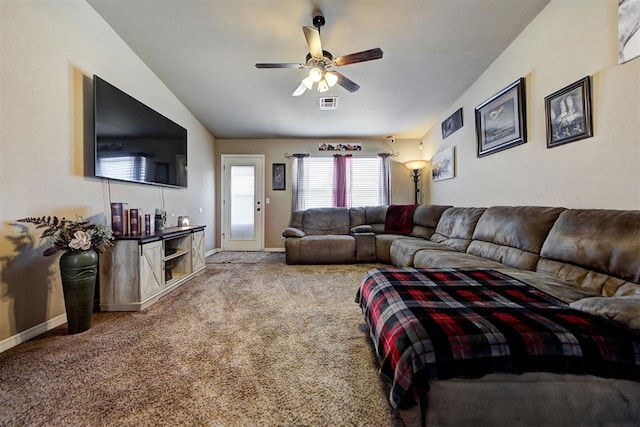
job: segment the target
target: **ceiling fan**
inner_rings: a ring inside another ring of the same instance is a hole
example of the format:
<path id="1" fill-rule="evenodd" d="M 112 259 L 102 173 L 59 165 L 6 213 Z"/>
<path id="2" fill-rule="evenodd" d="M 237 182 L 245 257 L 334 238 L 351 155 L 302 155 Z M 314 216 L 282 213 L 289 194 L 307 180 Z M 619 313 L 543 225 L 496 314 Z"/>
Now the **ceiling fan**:
<path id="1" fill-rule="evenodd" d="M 309 48 L 309 52 L 306 57 L 306 63 L 255 63 L 257 69 L 284 68 L 309 69 L 309 74 L 302 81 L 292 95 L 300 96 L 307 90 L 311 90 L 316 82 L 318 92 L 325 92 L 336 84 L 353 93 L 361 87 L 334 69 L 336 67 L 383 58 L 383 52 L 379 47 L 334 58 L 331 53 L 322 49 L 320 37 L 320 30 L 325 24 L 325 18 L 321 15 L 317 15 L 312 18 L 314 27 L 306 26 L 302 28 Z"/>

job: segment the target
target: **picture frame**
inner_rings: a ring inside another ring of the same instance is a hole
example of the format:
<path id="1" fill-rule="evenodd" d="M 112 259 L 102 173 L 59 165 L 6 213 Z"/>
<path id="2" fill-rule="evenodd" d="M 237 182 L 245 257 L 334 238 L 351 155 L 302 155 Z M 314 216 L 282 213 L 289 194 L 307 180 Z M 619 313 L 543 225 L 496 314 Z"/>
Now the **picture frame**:
<path id="1" fill-rule="evenodd" d="M 442 129 L 442 138 L 443 140 L 458 130 L 463 126 L 463 122 L 462 107 L 461 107 L 444 121 L 443 121 L 441 125 Z"/>
<path id="2" fill-rule="evenodd" d="M 318 150 L 321 151 L 362 151 L 362 143 L 326 143 L 318 143 Z"/>
<path id="3" fill-rule="evenodd" d="M 551 148 L 594 136 L 593 129 L 591 107 L 591 77 L 587 76 L 545 97 L 545 110 L 547 134 L 547 148 Z"/>
<path id="4" fill-rule="evenodd" d="M 272 163 L 272 190 L 277 191 L 281 191 L 286 190 L 286 163 Z"/>
<path id="5" fill-rule="evenodd" d="M 431 162 L 431 174 L 433 182 L 455 178 L 455 147 L 451 147 L 433 155 Z"/>
<path id="6" fill-rule="evenodd" d="M 628 62 L 636 58 L 640 57 L 640 31 L 638 11 L 640 6 L 640 0 L 618 0 L 618 39 L 617 43 L 618 53 L 618 63 L 621 64 Z"/>
<path id="7" fill-rule="evenodd" d="M 475 109 L 477 148 L 477 157 L 483 157 L 527 142 L 525 78 L 520 78 L 484 102 Z"/>

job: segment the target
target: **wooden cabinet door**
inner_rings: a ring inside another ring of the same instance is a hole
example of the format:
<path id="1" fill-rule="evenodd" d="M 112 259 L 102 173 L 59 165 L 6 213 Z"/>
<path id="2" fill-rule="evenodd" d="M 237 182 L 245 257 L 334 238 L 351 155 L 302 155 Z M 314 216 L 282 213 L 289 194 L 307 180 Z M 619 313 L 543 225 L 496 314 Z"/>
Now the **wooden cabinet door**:
<path id="1" fill-rule="evenodd" d="M 205 267 L 205 252 L 204 231 L 200 231 L 192 233 L 192 268 L 193 272 L 199 271 Z"/>
<path id="2" fill-rule="evenodd" d="M 152 296 L 164 287 L 163 266 L 163 246 L 161 241 L 158 241 L 142 245 L 139 268 L 141 300 L 143 301 L 147 298 Z"/>

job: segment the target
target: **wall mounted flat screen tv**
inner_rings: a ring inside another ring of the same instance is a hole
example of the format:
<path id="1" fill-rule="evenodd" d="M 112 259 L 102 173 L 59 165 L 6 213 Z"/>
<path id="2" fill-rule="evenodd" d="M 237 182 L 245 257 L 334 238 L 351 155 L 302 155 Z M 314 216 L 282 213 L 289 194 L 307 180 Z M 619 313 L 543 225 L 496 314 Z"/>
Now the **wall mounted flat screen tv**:
<path id="1" fill-rule="evenodd" d="M 187 130 L 99 77 L 95 75 L 93 79 L 94 99 L 95 159 L 94 176 L 115 180 L 183 188 L 187 188 Z"/>

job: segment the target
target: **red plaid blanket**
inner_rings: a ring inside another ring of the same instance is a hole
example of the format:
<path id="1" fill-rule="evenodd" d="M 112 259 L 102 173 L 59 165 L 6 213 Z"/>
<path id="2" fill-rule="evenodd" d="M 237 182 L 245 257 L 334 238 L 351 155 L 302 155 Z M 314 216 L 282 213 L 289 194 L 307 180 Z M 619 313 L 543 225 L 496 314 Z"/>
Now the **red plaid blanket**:
<path id="1" fill-rule="evenodd" d="M 475 378 L 491 373 L 517 373 L 541 371 L 616 378 L 640 381 L 640 335 L 603 318 L 571 309 L 568 305 L 541 291 L 504 274 L 489 269 L 438 269 L 384 268 L 372 270 L 366 273 L 356 296 L 365 316 L 380 365 L 380 375 L 391 383 L 390 402 L 394 408 L 411 406 L 428 387 L 428 380 L 460 377 Z"/>

